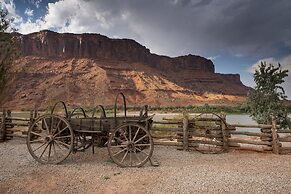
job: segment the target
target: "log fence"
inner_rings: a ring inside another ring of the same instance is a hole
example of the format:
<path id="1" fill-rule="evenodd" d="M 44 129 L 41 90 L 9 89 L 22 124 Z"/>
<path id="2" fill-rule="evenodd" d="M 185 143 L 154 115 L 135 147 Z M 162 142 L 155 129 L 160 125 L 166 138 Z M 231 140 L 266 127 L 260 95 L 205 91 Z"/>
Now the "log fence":
<path id="1" fill-rule="evenodd" d="M 215 152 L 219 153 L 220 149 L 226 152 L 230 150 L 246 150 L 264 152 L 271 152 L 275 154 L 291 154 L 291 129 L 280 129 L 274 117 L 271 125 L 261 124 L 230 124 L 226 123 L 226 115 L 222 114 L 218 115 L 214 114 L 207 114 L 213 117 L 206 116 L 206 117 L 201 116 L 192 118 L 184 112 L 181 118 L 172 118 L 174 119 L 165 118 L 161 121 L 154 121 L 151 132 L 155 145 L 170 146 L 176 147 L 179 150 L 199 150 L 203 144 L 203 146 L 207 145 L 212 149 L 216 148 Z M 31 111 L 29 118 L 15 117 L 11 116 L 11 111 L 7 111 L 3 110 L 0 122 L 0 143 L 11 139 L 14 137 L 26 137 L 27 131 L 29 127 L 38 116 L 38 111 Z"/>

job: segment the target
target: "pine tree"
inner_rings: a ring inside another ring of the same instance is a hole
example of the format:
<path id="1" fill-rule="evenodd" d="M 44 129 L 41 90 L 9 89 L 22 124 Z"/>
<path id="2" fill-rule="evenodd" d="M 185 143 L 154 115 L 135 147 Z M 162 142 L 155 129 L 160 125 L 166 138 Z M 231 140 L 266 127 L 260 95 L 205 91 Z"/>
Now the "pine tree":
<path id="1" fill-rule="evenodd" d="M 275 66 L 271 64 L 267 65 L 266 62 L 261 62 L 257 70 L 255 71 L 254 78 L 256 85 L 255 89 L 248 95 L 247 101 L 248 109 L 251 115 L 251 117 L 259 123 L 266 124 L 271 124 L 272 114 L 276 118 L 278 123 L 283 127 L 287 125 L 287 108 L 283 105 L 283 101 L 287 99 L 284 89 L 281 84 L 285 82 L 284 78 L 288 76 L 288 70 L 282 70 L 281 65 Z"/>

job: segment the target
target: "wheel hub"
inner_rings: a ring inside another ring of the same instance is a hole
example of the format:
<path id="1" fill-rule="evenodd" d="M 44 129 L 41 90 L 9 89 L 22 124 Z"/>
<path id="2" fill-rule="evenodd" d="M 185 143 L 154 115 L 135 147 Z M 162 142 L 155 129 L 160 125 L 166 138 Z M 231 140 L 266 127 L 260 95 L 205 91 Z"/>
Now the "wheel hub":
<path id="1" fill-rule="evenodd" d="M 52 135 L 49 135 L 45 137 L 45 140 L 48 142 L 52 142 L 54 139 Z"/>
<path id="2" fill-rule="evenodd" d="M 131 152 L 133 152 L 135 149 L 135 143 L 133 142 L 129 142 L 127 145 L 127 150 Z"/>

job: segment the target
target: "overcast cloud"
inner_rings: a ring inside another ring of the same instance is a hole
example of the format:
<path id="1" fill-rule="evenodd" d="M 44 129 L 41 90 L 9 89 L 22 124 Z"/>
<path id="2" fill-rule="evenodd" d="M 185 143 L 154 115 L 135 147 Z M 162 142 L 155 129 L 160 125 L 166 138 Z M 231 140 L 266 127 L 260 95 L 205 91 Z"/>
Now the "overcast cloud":
<path id="1" fill-rule="evenodd" d="M 135 40 L 149 48 L 151 52 L 173 56 L 184 55 L 191 53 L 201 55 L 216 60 L 228 56 L 244 60 L 252 61 L 244 67 L 237 67 L 239 73 L 246 72 L 257 61 L 264 59 L 273 59 L 273 61 L 280 61 L 286 68 L 290 68 L 291 50 L 291 0 L 101 0 L 97 1 L 93 0 L 65 0 L 48 4 L 45 13 L 40 17 L 32 19 L 34 11 L 28 8 L 27 14 L 30 18 L 22 18 L 15 10 L 15 5 L 16 1 L 10 0 L 0 0 L 6 4 L 11 14 L 11 16 L 17 18 L 14 23 L 14 27 L 18 28 L 21 33 L 28 33 L 45 29 L 51 29 L 60 32 L 69 32 L 78 33 L 89 32 L 100 33 L 113 38 L 130 38 Z M 40 6 L 45 1 L 32 1 Z M 287 85 L 289 92 L 289 96 L 291 96 L 291 91 L 290 82 Z"/>

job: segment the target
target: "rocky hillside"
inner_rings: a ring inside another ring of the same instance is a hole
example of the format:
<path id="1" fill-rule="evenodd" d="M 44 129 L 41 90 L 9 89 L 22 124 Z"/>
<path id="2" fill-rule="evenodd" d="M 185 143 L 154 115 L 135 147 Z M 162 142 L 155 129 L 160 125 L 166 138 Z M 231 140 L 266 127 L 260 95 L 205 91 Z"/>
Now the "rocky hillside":
<path id="1" fill-rule="evenodd" d="M 73 34 L 67 33 L 61 34 L 50 31 L 41 31 L 27 35 L 15 34 L 21 51 L 21 57 L 14 64 L 12 70 L 14 75 L 5 91 L 4 105 L 8 107 L 26 108 L 35 107 L 44 107 L 59 100 L 65 101 L 72 105 L 92 106 L 99 104 L 112 105 L 116 94 L 121 90 L 126 96 L 129 104 L 134 105 L 145 104 L 167 106 L 177 106 L 204 103 L 229 103 L 243 100 L 250 89 L 241 83 L 239 74 L 216 74 L 212 61 L 199 56 L 190 55 L 171 58 L 150 53 L 149 49 L 132 40 L 126 39 L 113 39 L 97 34 Z"/>

